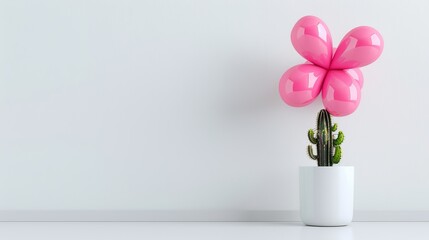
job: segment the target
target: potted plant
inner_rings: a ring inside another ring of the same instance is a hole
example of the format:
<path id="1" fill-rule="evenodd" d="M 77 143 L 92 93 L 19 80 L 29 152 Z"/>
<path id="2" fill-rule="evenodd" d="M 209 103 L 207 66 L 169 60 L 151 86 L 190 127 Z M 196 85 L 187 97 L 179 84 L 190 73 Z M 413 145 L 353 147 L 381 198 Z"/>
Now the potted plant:
<path id="1" fill-rule="evenodd" d="M 342 154 L 341 144 L 344 140 L 344 135 L 342 131 L 337 131 L 337 124 L 332 123 L 331 115 L 340 117 L 349 115 L 355 111 L 360 103 L 361 91 L 363 84 L 363 76 L 359 68 L 373 62 L 381 55 L 384 45 L 383 40 L 379 32 L 373 28 L 366 26 L 357 27 L 348 32 L 341 41 L 337 49 L 332 49 L 332 39 L 328 28 L 324 22 L 315 16 L 305 16 L 298 21 L 292 30 L 291 37 L 292 44 L 299 54 L 305 58 L 307 62 L 293 67 L 286 71 L 280 79 L 279 92 L 284 102 L 293 107 L 300 107 L 311 104 L 322 91 L 322 99 L 325 109 L 320 110 L 317 119 L 317 128 L 308 130 L 308 140 L 317 147 L 315 151 L 310 144 L 307 151 L 310 158 L 317 161 L 317 166 L 310 166 L 300 167 L 300 207 L 301 219 L 306 225 L 325 226 L 339 226 L 348 225 L 352 220 L 353 216 L 354 182 L 354 168 L 350 166 L 336 166 L 340 161 Z"/>
<path id="2" fill-rule="evenodd" d="M 340 162 L 342 152 L 340 146 L 344 139 L 344 134 L 340 130 L 336 135 L 337 128 L 337 124 L 332 124 L 330 115 L 327 110 L 323 109 L 318 114 L 316 130 L 310 129 L 308 132 L 308 138 L 310 142 L 316 146 L 317 154 L 313 150 L 313 146 L 309 144 L 307 149 L 309 157 L 317 161 L 317 166 L 304 166 L 300 167 L 300 208 L 301 218 L 304 223 L 308 225 L 325 226 L 337 226 L 346 225 L 351 222 L 353 217 L 354 181 L 354 167 L 350 166 L 343 166 L 331 167 Z"/>

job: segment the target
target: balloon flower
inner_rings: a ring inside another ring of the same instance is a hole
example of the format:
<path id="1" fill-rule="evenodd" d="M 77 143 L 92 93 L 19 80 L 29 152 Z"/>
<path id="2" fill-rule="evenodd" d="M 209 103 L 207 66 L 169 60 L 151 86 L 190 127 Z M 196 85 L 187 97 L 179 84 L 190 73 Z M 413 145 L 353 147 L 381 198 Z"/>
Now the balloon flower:
<path id="1" fill-rule="evenodd" d="M 333 49 L 331 34 L 326 24 L 319 18 L 312 16 L 305 16 L 298 21 L 293 28 L 291 34 L 291 40 L 293 45 L 297 52 L 308 61 L 305 63 L 294 66 L 287 70 L 280 79 L 279 90 L 281 96 L 285 103 L 294 107 L 300 107 L 308 105 L 316 99 L 320 92 L 322 92 L 322 101 L 327 111 L 334 116 L 345 116 L 354 112 L 357 108 L 360 102 L 361 94 L 361 90 L 363 86 L 363 75 L 359 68 L 367 65 L 375 61 L 382 53 L 384 44 L 383 39 L 379 32 L 372 27 L 364 26 L 357 27 L 348 32 L 341 41 L 337 49 Z"/>

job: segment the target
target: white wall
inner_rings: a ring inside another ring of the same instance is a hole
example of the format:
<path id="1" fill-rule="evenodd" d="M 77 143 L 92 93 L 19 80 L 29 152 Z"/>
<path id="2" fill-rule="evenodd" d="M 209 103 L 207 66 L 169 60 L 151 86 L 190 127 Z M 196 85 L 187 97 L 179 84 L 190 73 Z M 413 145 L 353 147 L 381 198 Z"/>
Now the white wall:
<path id="1" fill-rule="evenodd" d="M 429 159 L 427 154 L 429 131 L 427 62 L 429 57 L 428 1 L 375 1 L 371 0 L 349 1 L 332 0 L 328 1 L 231 1 L 227 0 L 205 1 L 146 1 L 128 0 L 90 1 L 86 0 L 54 1 L 0 1 L 0 210 L 208 210 L 212 211 L 253 210 L 298 210 L 298 166 L 315 164 L 306 155 L 306 130 L 314 125 L 317 112 L 322 106 L 320 100 L 308 107 L 299 109 L 288 107 L 281 101 L 277 91 L 278 79 L 287 68 L 304 61 L 294 50 L 289 39 L 290 30 L 301 16 L 311 14 L 322 18 L 330 28 L 336 45 L 348 30 L 359 25 L 370 25 L 381 31 L 385 41 L 384 53 L 378 61 L 363 69 L 365 80 L 361 105 L 353 115 L 335 120 L 346 134 L 342 164 L 356 166 L 356 210 L 417 211 L 429 210 Z"/>

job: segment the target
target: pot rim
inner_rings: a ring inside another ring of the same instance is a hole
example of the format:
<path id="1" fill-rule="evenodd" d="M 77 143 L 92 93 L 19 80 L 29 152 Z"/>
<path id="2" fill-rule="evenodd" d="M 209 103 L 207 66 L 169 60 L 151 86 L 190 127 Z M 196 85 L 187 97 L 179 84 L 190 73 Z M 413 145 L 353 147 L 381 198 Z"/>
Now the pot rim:
<path id="1" fill-rule="evenodd" d="M 300 168 L 314 168 L 327 169 L 344 168 L 354 168 L 354 166 L 300 166 Z"/>

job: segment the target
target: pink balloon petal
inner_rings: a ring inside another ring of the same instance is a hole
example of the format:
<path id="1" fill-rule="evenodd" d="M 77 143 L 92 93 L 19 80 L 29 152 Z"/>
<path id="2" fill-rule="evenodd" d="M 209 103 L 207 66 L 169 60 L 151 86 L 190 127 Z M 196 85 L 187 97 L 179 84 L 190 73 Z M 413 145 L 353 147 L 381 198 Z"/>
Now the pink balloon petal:
<path id="1" fill-rule="evenodd" d="M 279 87 L 279 91 L 282 98 L 284 102 L 291 106 L 297 107 L 301 107 L 309 104 L 314 101 L 320 92 L 322 87 L 323 80 L 326 74 L 326 70 L 320 67 L 316 66 L 312 64 L 301 64 L 293 67 L 286 71 L 283 75 L 280 80 Z"/>
<path id="2" fill-rule="evenodd" d="M 298 21 L 293 28 L 291 34 L 291 40 L 294 47 L 298 53 L 306 59 L 315 64 L 324 68 L 329 68 L 332 56 L 332 40 L 331 35 L 327 26 L 322 20 L 316 17 L 312 16 L 305 16 Z"/>
<path id="3" fill-rule="evenodd" d="M 337 49 L 330 65 L 330 69 L 342 69 L 355 68 L 365 66 L 375 61 L 381 54 L 383 50 L 384 44 L 383 39 L 381 35 L 378 31 L 371 27 L 365 26 L 361 26 L 351 30 L 351 31 L 347 33 L 340 43 Z"/>
<path id="4" fill-rule="evenodd" d="M 330 70 L 327 75 L 324 81 L 322 92 L 322 97 L 323 103 L 328 112 L 335 116 L 345 116 L 350 114 L 354 112 L 357 108 L 360 102 L 361 94 L 361 90 L 360 83 L 351 75 L 345 71 L 341 70 Z"/>
<path id="5" fill-rule="evenodd" d="M 352 69 L 345 69 L 344 71 L 349 75 L 355 80 L 358 82 L 361 89 L 363 88 L 364 80 L 363 74 L 359 68 L 354 68 Z"/>

